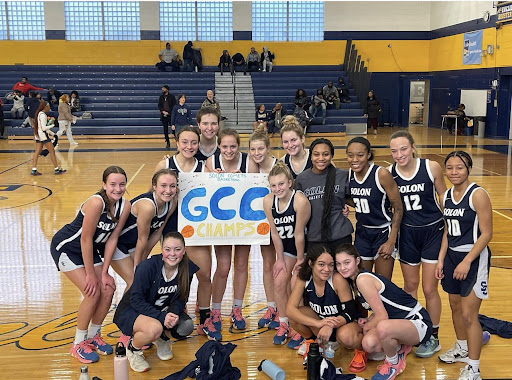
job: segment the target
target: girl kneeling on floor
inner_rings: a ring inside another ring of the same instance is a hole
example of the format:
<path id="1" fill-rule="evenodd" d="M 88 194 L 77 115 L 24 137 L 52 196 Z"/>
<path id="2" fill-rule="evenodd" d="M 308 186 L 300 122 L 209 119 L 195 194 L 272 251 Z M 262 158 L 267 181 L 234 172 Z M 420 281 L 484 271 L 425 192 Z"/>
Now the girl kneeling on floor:
<path id="1" fill-rule="evenodd" d="M 194 329 L 193 320 L 183 311 L 189 296 L 190 284 L 193 274 L 199 269 L 194 263 L 188 260 L 185 249 L 185 242 L 183 236 L 177 232 L 172 232 L 165 235 L 162 245 L 162 254 L 155 255 L 140 263 L 136 268 L 132 287 L 123 297 L 114 316 L 114 321 L 124 335 L 132 335 L 127 351 L 127 355 L 131 368 L 137 372 L 144 372 L 149 370 L 150 364 L 145 360 L 141 347 L 155 341 L 158 357 L 162 360 L 169 360 L 173 358 L 169 335 L 176 339 L 181 339 L 192 333 Z"/>

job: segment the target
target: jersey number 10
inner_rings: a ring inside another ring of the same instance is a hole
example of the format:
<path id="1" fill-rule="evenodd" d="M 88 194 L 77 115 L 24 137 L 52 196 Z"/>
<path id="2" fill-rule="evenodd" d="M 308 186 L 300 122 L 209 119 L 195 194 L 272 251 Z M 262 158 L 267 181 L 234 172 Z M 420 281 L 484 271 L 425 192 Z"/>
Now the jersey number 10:
<path id="1" fill-rule="evenodd" d="M 458 220 L 454 219 L 447 219 L 446 222 L 448 230 L 448 234 L 452 236 L 461 236 L 461 230 L 460 225 Z"/>

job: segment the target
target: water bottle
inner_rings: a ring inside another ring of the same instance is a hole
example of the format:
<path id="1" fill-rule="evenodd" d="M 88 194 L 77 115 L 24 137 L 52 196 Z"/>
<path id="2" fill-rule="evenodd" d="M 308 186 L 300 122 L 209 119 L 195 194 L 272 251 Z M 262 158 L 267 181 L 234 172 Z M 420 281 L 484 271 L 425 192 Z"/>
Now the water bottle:
<path id="1" fill-rule="evenodd" d="M 284 370 L 279 367 L 274 363 L 271 361 L 267 359 L 266 359 L 262 361 L 258 367 L 258 370 L 263 372 L 267 375 L 273 380 L 284 380 L 286 376 Z"/>
<path id="2" fill-rule="evenodd" d="M 307 380 L 317 380 L 320 375 L 320 367 L 322 358 L 321 357 L 318 343 L 311 343 L 309 347 L 307 358 Z"/>
<path id="3" fill-rule="evenodd" d="M 115 349 L 114 368 L 114 380 L 128 380 L 129 378 L 128 360 L 126 354 L 126 348 L 122 342 L 118 342 Z"/>
<path id="4" fill-rule="evenodd" d="M 324 344 L 324 357 L 329 360 L 334 358 L 335 351 L 333 342 L 329 342 L 329 341 Z"/>
<path id="5" fill-rule="evenodd" d="M 81 371 L 80 369 L 81 374 L 80 375 L 79 380 L 90 380 L 90 377 L 88 373 L 88 368 L 85 364 L 84 366 L 81 366 Z"/>

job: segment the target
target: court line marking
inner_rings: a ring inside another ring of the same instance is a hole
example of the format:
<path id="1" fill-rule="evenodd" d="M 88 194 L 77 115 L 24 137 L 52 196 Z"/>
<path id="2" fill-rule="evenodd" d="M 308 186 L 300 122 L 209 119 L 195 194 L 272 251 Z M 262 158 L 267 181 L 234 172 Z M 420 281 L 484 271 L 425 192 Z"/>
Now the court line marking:
<path id="1" fill-rule="evenodd" d="M 472 167 L 475 168 L 485 171 L 486 171 L 499 176 L 502 176 L 502 174 L 495 172 L 493 172 L 493 171 L 482 168 L 475 166 Z"/>
<path id="2" fill-rule="evenodd" d="M 142 164 L 140 167 L 128 182 L 126 186 L 128 188 L 136 176 L 138 175 L 145 165 L 146 164 Z"/>
<path id="3" fill-rule="evenodd" d="M 27 163 L 28 162 L 32 161 L 32 159 L 28 159 L 30 160 L 27 160 L 19 164 L 5 170 L 1 172 L 0 173 L 1 174 L 5 173 L 11 170 Z"/>
<path id="4" fill-rule="evenodd" d="M 512 258 L 512 256 L 510 255 L 496 256 L 496 255 L 491 258 L 496 259 L 504 259 L 504 258 L 508 259 Z"/>
<path id="5" fill-rule="evenodd" d="M 496 213 L 501 216 L 507 219 L 512 220 L 512 217 L 510 217 L 498 211 L 495 210 L 491 210 L 495 213 Z"/>

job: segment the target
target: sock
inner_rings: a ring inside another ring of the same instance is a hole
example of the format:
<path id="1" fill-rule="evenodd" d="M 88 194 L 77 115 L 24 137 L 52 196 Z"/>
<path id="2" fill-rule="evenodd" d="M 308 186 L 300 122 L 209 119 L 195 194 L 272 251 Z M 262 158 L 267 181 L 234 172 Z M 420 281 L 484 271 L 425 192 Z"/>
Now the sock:
<path id="1" fill-rule="evenodd" d="M 32 168 L 33 171 L 37 171 L 37 168 L 35 167 Z"/>
<path id="2" fill-rule="evenodd" d="M 160 339 L 162 339 L 164 341 L 169 341 L 170 339 L 165 333 L 163 330 L 162 333 L 160 337 Z"/>
<path id="3" fill-rule="evenodd" d="M 460 348 L 465 351 L 469 351 L 468 350 L 467 340 L 461 340 L 457 339 L 457 344 L 459 347 Z"/>
<path id="4" fill-rule="evenodd" d="M 439 327 L 439 325 L 433 325 L 433 330 L 432 334 L 434 337 L 434 338 L 438 339 Z"/>
<path id="5" fill-rule="evenodd" d="M 478 373 L 479 371 L 479 360 L 468 359 L 468 360 L 467 364 L 470 365 L 474 373 Z"/>
<path id="6" fill-rule="evenodd" d="M 76 345 L 86 340 L 87 339 L 88 331 L 89 330 L 81 330 L 77 328 L 76 330 L 74 342 L 74 345 Z"/>
<path id="7" fill-rule="evenodd" d="M 220 302 L 218 303 L 213 302 L 212 305 L 212 310 L 220 310 L 221 308 L 221 304 Z"/>
<path id="8" fill-rule="evenodd" d="M 98 325 L 91 322 L 88 331 L 88 338 L 93 338 L 97 335 L 100 334 L 101 329 L 101 325 Z"/>
<path id="9" fill-rule="evenodd" d="M 238 299 L 234 299 L 233 302 L 233 307 L 241 307 L 243 302 L 243 300 Z"/>
<path id="10" fill-rule="evenodd" d="M 272 307 L 275 311 L 276 309 L 276 303 L 274 302 L 267 302 L 268 307 Z"/>
<path id="11" fill-rule="evenodd" d="M 386 354 L 386 360 L 390 363 L 394 365 L 398 364 L 398 354 L 396 354 L 392 357 L 388 357 Z"/>
<path id="12" fill-rule="evenodd" d="M 284 323 L 289 326 L 289 321 L 288 317 L 279 317 L 279 321 L 280 323 Z"/>
<path id="13" fill-rule="evenodd" d="M 204 324 L 207 318 L 208 319 L 210 316 L 210 309 L 208 308 L 203 308 L 199 307 L 200 320 L 200 324 Z"/>
<path id="14" fill-rule="evenodd" d="M 140 349 L 142 348 L 135 348 L 137 347 L 133 346 L 133 342 L 132 344 L 133 339 L 130 339 L 128 346 L 128 349 L 133 352 L 138 351 L 142 350 Z"/>

